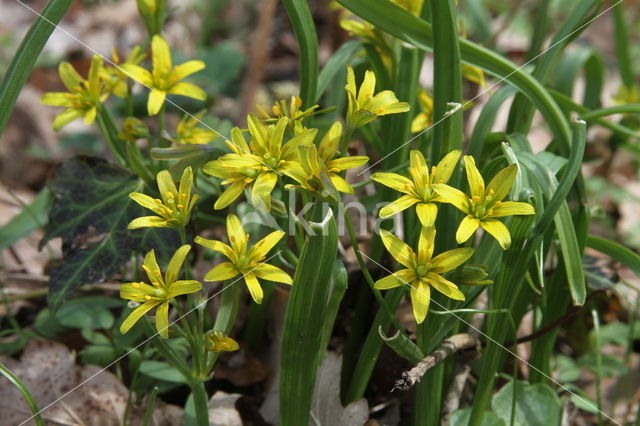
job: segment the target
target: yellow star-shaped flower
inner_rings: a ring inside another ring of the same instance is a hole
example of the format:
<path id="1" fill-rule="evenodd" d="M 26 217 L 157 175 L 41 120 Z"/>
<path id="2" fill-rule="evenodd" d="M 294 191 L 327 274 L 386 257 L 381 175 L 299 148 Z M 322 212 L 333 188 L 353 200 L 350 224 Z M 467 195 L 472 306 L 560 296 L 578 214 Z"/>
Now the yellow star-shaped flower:
<path id="1" fill-rule="evenodd" d="M 417 323 L 422 323 L 427 315 L 431 296 L 431 286 L 453 300 L 465 300 L 464 295 L 454 283 L 445 278 L 441 275 L 453 270 L 467 261 L 473 255 L 474 249 L 469 247 L 450 250 L 433 257 L 435 235 L 436 231 L 433 227 L 423 227 L 420 235 L 417 255 L 413 249 L 388 231 L 382 230 L 380 234 L 385 246 L 394 259 L 407 268 L 398 271 L 377 281 L 373 286 L 377 289 L 385 290 L 403 285 L 409 285 L 414 316 Z"/>
<path id="2" fill-rule="evenodd" d="M 442 197 L 433 190 L 434 184 L 446 184 L 454 171 L 461 153 L 458 149 L 450 152 L 436 166 L 432 167 L 431 173 L 421 152 L 413 149 L 410 154 L 410 165 L 408 169 L 411 179 L 395 173 L 376 173 L 372 175 L 371 179 L 395 190 L 405 194 L 396 200 L 382 208 L 379 213 L 381 218 L 386 218 L 394 215 L 414 205 L 419 219 L 423 226 L 430 227 L 434 225 L 437 216 L 438 208 L 435 203 L 444 201 Z"/>
<path id="3" fill-rule="evenodd" d="M 434 185 L 434 190 L 441 195 L 445 202 L 451 203 L 466 215 L 460 224 L 456 234 L 458 244 L 467 241 L 476 230 L 481 227 L 495 238 L 503 249 L 509 249 L 511 242 L 511 236 L 505 225 L 496 218 L 514 215 L 527 215 L 536 214 L 532 205 L 522 202 L 502 201 L 508 194 L 516 178 L 517 172 L 517 165 L 513 164 L 503 169 L 495 175 L 486 187 L 483 179 L 475 164 L 473 156 L 465 156 L 464 160 L 471 197 L 459 190 L 446 185 Z"/>
<path id="4" fill-rule="evenodd" d="M 263 296 L 263 291 L 257 278 L 287 284 L 292 284 L 292 279 L 288 274 L 277 267 L 263 262 L 265 257 L 285 234 L 281 231 L 274 231 L 251 247 L 248 245 L 249 237 L 245 232 L 238 217 L 230 213 L 227 217 L 226 224 L 230 246 L 220 241 L 205 239 L 199 236 L 195 237 L 195 242 L 223 254 L 228 260 L 217 265 L 207 272 L 204 278 L 205 281 L 222 281 L 234 278 L 241 274 L 253 299 L 257 303 L 261 303 Z"/>
<path id="5" fill-rule="evenodd" d="M 120 67 L 129 77 L 139 82 L 150 89 L 147 106 L 149 115 L 156 115 L 162 107 L 168 94 L 180 95 L 200 100 L 206 100 L 206 93 L 195 85 L 180 81 L 188 76 L 205 68 L 204 62 L 199 60 L 192 60 L 174 67 L 173 68 L 170 47 L 161 35 L 154 35 L 151 45 L 152 51 L 152 72 L 130 62 L 124 64 Z"/>
<path id="6" fill-rule="evenodd" d="M 201 123 L 202 118 L 205 114 L 207 110 L 203 110 L 194 115 L 186 114 L 180 122 L 178 123 L 176 131 L 177 135 L 176 139 L 176 143 L 181 144 L 206 144 L 220 136 L 215 131 L 205 128 L 200 128 L 196 127 Z"/>
<path id="7" fill-rule="evenodd" d="M 177 280 L 186 257 L 191 247 L 183 244 L 173 255 L 163 276 L 157 262 L 154 250 L 149 251 L 145 257 L 142 267 L 146 273 L 151 283 L 135 282 L 122 284 L 120 290 L 120 297 L 134 302 L 141 303 L 123 322 L 120 328 L 121 333 L 127 333 L 135 323 L 153 308 L 157 308 L 155 325 L 160 336 L 168 339 L 168 319 L 169 301 L 178 296 L 194 293 L 202 289 L 202 284 L 194 280 Z"/>

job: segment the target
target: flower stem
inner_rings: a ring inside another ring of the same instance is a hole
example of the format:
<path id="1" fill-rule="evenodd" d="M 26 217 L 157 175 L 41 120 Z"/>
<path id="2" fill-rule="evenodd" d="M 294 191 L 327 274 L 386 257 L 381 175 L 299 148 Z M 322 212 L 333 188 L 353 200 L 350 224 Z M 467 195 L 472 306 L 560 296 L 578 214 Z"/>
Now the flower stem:
<path id="1" fill-rule="evenodd" d="M 192 379 L 189 383 L 190 387 L 192 391 L 194 404 L 196 415 L 196 421 L 198 426 L 209 426 L 208 407 L 208 396 L 204 384 L 203 380 Z"/>

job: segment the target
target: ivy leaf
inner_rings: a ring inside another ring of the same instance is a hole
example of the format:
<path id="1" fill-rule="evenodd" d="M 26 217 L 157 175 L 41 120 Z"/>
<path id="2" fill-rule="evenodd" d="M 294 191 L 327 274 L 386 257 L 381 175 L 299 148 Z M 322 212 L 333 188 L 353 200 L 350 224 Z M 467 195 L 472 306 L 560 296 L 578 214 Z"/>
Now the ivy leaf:
<path id="1" fill-rule="evenodd" d="M 75 289 L 85 284 L 104 282 L 116 273 L 121 266 L 131 258 L 132 250 L 143 252 L 155 248 L 161 260 L 166 261 L 172 251 L 180 245 L 176 230 L 148 229 L 130 232 L 126 226 L 133 218 L 148 214 L 128 197 L 129 193 L 142 191 L 144 184 L 138 177 L 104 160 L 90 157 L 77 157 L 63 163 L 55 172 L 49 188 L 55 198 L 49 216 L 49 226 L 40 244 L 40 248 L 53 238 L 60 237 L 63 243 L 63 259 L 50 273 L 48 304 L 54 312 Z"/>

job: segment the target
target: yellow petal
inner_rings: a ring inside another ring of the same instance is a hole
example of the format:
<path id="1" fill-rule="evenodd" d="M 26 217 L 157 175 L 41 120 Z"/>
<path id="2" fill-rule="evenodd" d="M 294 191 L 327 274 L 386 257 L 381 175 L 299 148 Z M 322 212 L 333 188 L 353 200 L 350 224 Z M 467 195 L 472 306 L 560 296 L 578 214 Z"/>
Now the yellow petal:
<path id="1" fill-rule="evenodd" d="M 161 273 L 161 271 L 156 259 L 155 252 L 152 248 L 145 256 L 142 266 L 146 273 L 152 285 L 157 286 L 164 287 L 164 279 Z"/>
<path id="2" fill-rule="evenodd" d="M 169 326 L 168 315 L 169 303 L 165 302 L 159 305 L 156 311 L 156 320 L 155 324 L 159 335 L 163 338 L 168 338 L 169 334 L 168 332 Z"/>
<path id="3" fill-rule="evenodd" d="M 84 116 L 84 123 L 87 125 L 92 125 L 95 120 L 97 112 L 96 107 L 93 107 L 85 111 Z"/>
<path id="4" fill-rule="evenodd" d="M 404 269 L 396 272 L 375 282 L 374 286 L 376 289 L 383 290 L 389 289 L 410 283 L 415 279 L 415 272 L 411 269 Z"/>
<path id="5" fill-rule="evenodd" d="M 54 120 L 52 124 L 54 131 L 58 131 L 71 122 L 82 116 L 83 112 L 79 110 L 73 109 L 68 109 L 57 116 Z"/>
<path id="6" fill-rule="evenodd" d="M 480 222 L 480 226 L 497 240 L 503 250 L 507 250 L 511 244 L 511 239 L 509 231 L 503 223 L 497 220 L 492 220 L 484 220 Z"/>
<path id="7" fill-rule="evenodd" d="M 535 214 L 535 210 L 532 205 L 522 202 L 505 201 L 507 202 L 502 202 L 494 206 L 491 210 L 490 217 L 494 218 L 515 215 L 528 215 Z"/>
<path id="8" fill-rule="evenodd" d="M 206 273 L 204 277 L 204 281 L 222 281 L 230 279 L 236 277 L 239 273 L 231 262 L 222 262 L 215 266 Z"/>
<path id="9" fill-rule="evenodd" d="M 427 280 L 431 286 L 433 286 L 436 290 L 450 298 L 457 300 L 465 300 L 465 296 L 458 288 L 455 284 L 439 275 L 434 273 L 429 273 L 427 276 Z"/>
<path id="10" fill-rule="evenodd" d="M 269 234 L 256 243 L 251 249 L 249 253 L 250 258 L 255 261 L 259 261 L 263 259 L 267 254 L 284 236 L 286 232 L 280 231 L 274 231 Z"/>
<path id="11" fill-rule="evenodd" d="M 282 147 L 282 153 L 281 158 L 288 160 L 297 160 L 298 156 L 298 152 L 302 147 L 309 146 L 313 145 L 313 141 L 315 138 L 317 133 L 317 129 L 308 129 L 295 136 L 285 143 Z"/>
<path id="12" fill-rule="evenodd" d="M 461 191 L 448 185 L 444 184 L 433 184 L 432 188 L 443 200 L 443 202 L 450 203 L 463 212 L 469 214 L 471 211 L 469 207 L 469 199 L 467 195 Z"/>
<path id="13" fill-rule="evenodd" d="M 226 226 L 227 234 L 231 243 L 232 247 L 246 247 L 247 239 L 247 235 L 244 230 L 242 226 L 241 222 L 237 216 L 233 214 L 228 214 L 226 220 Z"/>
<path id="14" fill-rule="evenodd" d="M 406 209 L 421 201 L 412 195 L 404 195 L 399 198 L 383 207 L 379 212 L 379 216 L 382 218 L 390 217 Z"/>
<path id="15" fill-rule="evenodd" d="M 459 160 L 461 154 L 461 150 L 455 150 L 448 153 L 438 164 L 432 178 L 434 183 L 447 183 L 455 170 Z"/>
<path id="16" fill-rule="evenodd" d="M 251 193 L 251 204 L 258 209 L 264 211 L 270 211 L 271 207 L 271 194 L 277 182 L 278 176 L 275 172 L 266 172 L 259 175 L 255 181 Z"/>
<path id="17" fill-rule="evenodd" d="M 232 184 L 224 191 L 216 201 L 214 205 L 214 209 L 218 210 L 223 209 L 229 205 L 239 197 L 242 193 L 247 184 L 243 181 L 239 181 Z"/>
<path id="18" fill-rule="evenodd" d="M 137 82 L 148 88 L 149 88 L 153 85 L 153 81 L 152 74 L 147 70 L 137 65 L 131 64 L 121 64 L 120 68 L 128 77 Z"/>
<path id="19" fill-rule="evenodd" d="M 259 278 L 264 279 L 269 281 L 278 282 L 291 285 L 292 283 L 292 278 L 285 272 L 279 268 L 275 266 L 266 263 L 262 263 L 253 268 L 253 273 Z"/>
<path id="20" fill-rule="evenodd" d="M 467 215 L 461 222 L 456 233 L 456 239 L 459 244 L 464 242 L 468 240 L 474 233 L 480 225 L 480 220 L 471 215 Z"/>
<path id="21" fill-rule="evenodd" d="M 484 189 L 485 191 L 484 181 L 476 166 L 474 158 L 468 155 L 464 156 L 464 160 L 466 171 L 467 179 L 469 184 L 469 188 L 472 196 L 483 198 L 485 194 Z"/>
<path id="22" fill-rule="evenodd" d="M 193 280 L 181 280 L 172 283 L 169 289 L 169 293 L 168 297 L 171 298 L 176 297 L 181 295 L 190 294 L 200 291 L 202 289 L 202 285 L 200 282 Z"/>
<path id="23" fill-rule="evenodd" d="M 339 144 L 342 132 L 342 124 L 337 120 L 329 129 L 325 134 L 320 142 L 318 146 L 318 151 L 320 155 L 325 161 L 332 159 L 335 155 L 339 146 Z"/>
<path id="24" fill-rule="evenodd" d="M 421 223 L 423 227 L 432 227 L 434 226 L 438 211 L 437 205 L 433 203 L 418 203 L 416 206 L 416 212 Z"/>
<path id="25" fill-rule="evenodd" d="M 413 249 L 406 244 L 390 232 L 386 230 L 381 230 L 380 235 L 383 243 L 389 252 L 399 263 L 408 268 L 414 268 L 416 257 Z"/>
<path id="26" fill-rule="evenodd" d="M 191 196 L 191 188 L 193 184 L 193 172 L 191 166 L 185 168 L 182 174 L 179 186 L 178 192 L 181 197 L 183 196 L 187 199 Z"/>
<path id="27" fill-rule="evenodd" d="M 423 265 L 431 261 L 434 249 L 436 231 L 434 227 L 427 227 L 423 226 L 420 234 L 418 246 L 418 263 Z"/>
<path id="28" fill-rule="evenodd" d="M 487 187 L 487 194 L 491 194 L 492 198 L 491 201 L 495 202 L 503 200 L 508 194 L 516 178 L 518 170 L 517 164 L 513 164 L 503 169 L 494 176 Z"/>
<path id="29" fill-rule="evenodd" d="M 151 116 L 158 114 L 164 103 L 167 94 L 163 91 L 151 88 L 149 95 L 147 104 L 148 114 Z"/>
<path id="30" fill-rule="evenodd" d="M 375 88 L 376 83 L 376 79 L 375 75 L 372 70 L 367 70 L 365 73 L 364 79 L 360 87 L 357 97 L 357 101 L 361 104 L 366 101 L 373 96 Z"/>
<path id="31" fill-rule="evenodd" d="M 69 91 L 73 91 L 80 86 L 84 80 L 77 72 L 73 66 L 68 62 L 62 62 L 58 67 L 59 74 L 60 78 L 65 86 Z"/>
<path id="32" fill-rule="evenodd" d="M 179 274 L 187 255 L 191 249 L 191 245 L 185 244 L 180 247 L 174 254 L 170 260 L 165 273 L 165 282 L 169 287 L 178 278 Z"/>
<path id="33" fill-rule="evenodd" d="M 409 194 L 413 186 L 413 182 L 409 179 L 405 177 L 395 173 L 374 173 L 370 178 L 375 181 L 402 193 Z"/>
<path id="34" fill-rule="evenodd" d="M 170 173 L 166 170 L 163 170 L 158 173 L 156 177 L 158 189 L 160 193 L 161 197 L 166 205 L 169 199 L 173 199 L 174 203 L 178 201 L 174 199 L 178 194 L 177 188 Z"/>
<path id="35" fill-rule="evenodd" d="M 131 312 L 123 322 L 120 327 L 120 333 L 127 333 L 136 322 L 150 310 L 162 302 L 158 301 L 150 301 L 144 303 Z"/>
<path id="36" fill-rule="evenodd" d="M 150 210 L 159 215 L 162 215 L 164 212 L 164 206 L 158 203 L 151 197 L 145 194 L 135 192 L 128 195 L 134 201 L 143 207 Z"/>
<path id="37" fill-rule="evenodd" d="M 356 167 L 362 166 L 368 162 L 369 157 L 365 156 L 349 156 L 335 159 L 327 162 L 326 165 L 329 170 L 333 169 L 337 169 L 341 171 Z"/>
<path id="38" fill-rule="evenodd" d="M 417 280 L 412 283 L 410 292 L 414 316 L 418 324 L 423 322 L 427 315 L 430 302 L 430 289 L 429 285 L 423 283 Z"/>
<path id="39" fill-rule="evenodd" d="M 41 98 L 40 102 L 47 105 L 67 107 L 72 107 L 76 104 L 78 97 L 77 95 L 71 93 L 61 92 L 49 92 L 44 94 Z"/>
<path id="40" fill-rule="evenodd" d="M 195 73 L 205 68 L 205 63 L 200 60 L 191 60 L 175 67 L 172 71 L 172 75 L 173 81 L 179 81 L 194 73 Z"/>
<path id="41" fill-rule="evenodd" d="M 263 295 L 263 291 L 256 277 L 253 273 L 249 272 L 249 273 L 244 274 L 244 279 L 250 293 L 254 301 L 259 304 L 262 302 Z"/>
<path id="42" fill-rule="evenodd" d="M 355 81 L 355 77 L 353 69 L 351 66 L 347 66 L 347 83 L 345 87 L 345 91 L 350 92 L 355 98 L 357 90 Z"/>
<path id="43" fill-rule="evenodd" d="M 354 191 L 350 184 L 343 178 L 335 173 L 331 173 L 329 176 L 332 184 L 333 184 L 338 191 L 348 194 L 354 194 Z"/>
<path id="44" fill-rule="evenodd" d="M 168 93 L 193 98 L 199 100 L 205 100 L 207 97 L 206 92 L 197 86 L 193 84 L 184 82 L 180 82 L 173 85 L 168 91 Z"/>
<path id="45" fill-rule="evenodd" d="M 474 254 L 474 249 L 470 247 L 466 247 L 462 248 L 459 248 L 447 251 L 438 255 L 431 260 L 431 266 L 430 271 L 437 274 L 441 274 L 453 270 L 467 261 Z"/>
<path id="46" fill-rule="evenodd" d="M 212 240 L 203 238 L 199 236 L 195 236 L 194 242 L 208 248 L 213 250 L 222 254 L 227 258 L 231 259 L 234 255 L 232 248 L 228 245 L 220 241 L 216 240 Z"/>
<path id="47" fill-rule="evenodd" d="M 127 228 L 131 230 L 136 229 L 147 227 L 170 227 L 166 219 L 158 216 L 143 216 L 145 217 L 140 217 L 133 220 L 128 224 Z"/>
<path id="48" fill-rule="evenodd" d="M 157 300 L 156 293 L 156 288 L 148 284 L 140 282 L 136 282 L 134 283 L 125 283 L 120 286 L 120 297 L 123 299 L 131 300 L 139 302 L 146 302 L 150 300 L 145 297 L 150 296 Z"/>
<path id="49" fill-rule="evenodd" d="M 172 62 L 170 49 L 168 44 L 162 36 L 158 35 L 154 35 L 152 39 L 152 63 L 154 74 L 158 74 L 164 77 L 168 75 L 172 67 Z"/>

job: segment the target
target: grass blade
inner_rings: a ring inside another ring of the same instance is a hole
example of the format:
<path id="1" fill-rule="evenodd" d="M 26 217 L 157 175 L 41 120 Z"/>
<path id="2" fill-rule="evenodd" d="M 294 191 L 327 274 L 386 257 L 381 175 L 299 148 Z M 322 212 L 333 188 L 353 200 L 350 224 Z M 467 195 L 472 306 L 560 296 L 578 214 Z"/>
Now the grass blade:
<path id="1" fill-rule="evenodd" d="M 319 73 L 317 87 L 315 94 L 315 98 L 312 103 L 317 102 L 323 94 L 337 73 L 341 71 L 362 48 L 362 44 L 354 39 L 341 45 L 339 49 L 335 51 Z"/>
<path id="2" fill-rule="evenodd" d="M 0 227 L 0 250 L 8 247 L 34 230 L 47 224 L 48 220 L 48 211 L 53 201 L 52 193 L 46 188 L 39 193 L 29 205 L 24 207 L 22 211 L 11 219 L 8 223 Z"/>
<path id="3" fill-rule="evenodd" d="M 40 411 L 35 400 L 31 394 L 29 390 L 20 379 L 11 372 L 4 364 L 0 363 L 0 374 L 3 376 L 16 387 L 23 396 L 33 415 L 33 419 L 38 426 L 44 426 L 44 421 L 40 415 Z"/>

